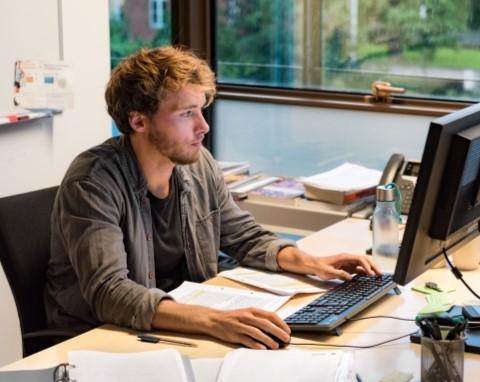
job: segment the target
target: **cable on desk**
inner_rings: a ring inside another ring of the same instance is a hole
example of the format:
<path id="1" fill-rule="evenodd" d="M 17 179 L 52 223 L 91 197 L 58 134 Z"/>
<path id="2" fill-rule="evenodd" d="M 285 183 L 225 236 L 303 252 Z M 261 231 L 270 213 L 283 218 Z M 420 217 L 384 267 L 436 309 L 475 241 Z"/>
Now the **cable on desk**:
<path id="1" fill-rule="evenodd" d="M 346 321 L 357 321 L 370 319 L 381 318 L 394 319 L 398 320 L 415 322 L 415 319 L 405 318 L 392 316 L 382 315 L 378 315 L 376 316 L 371 316 L 355 318 L 346 318 Z"/>
<path id="2" fill-rule="evenodd" d="M 458 268 L 453 265 L 448 257 L 445 247 L 444 249 L 443 247 L 442 252 L 450 268 L 450 269 L 456 278 L 460 280 L 473 295 L 478 299 L 480 299 L 480 297 L 468 284 L 463 278 L 463 275 Z"/>
<path id="3" fill-rule="evenodd" d="M 332 347 L 351 348 L 366 349 L 376 347 L 381 345 L 395 341 L 403 338 L 408 337 L 417 333 L 417 331 L 406 334 L 387 340 L 377 343 L 370 345 L 356 345 L 336 344 L 332 344 L 313 342 L 306 342 L 302 343 L 290 342 L 289 345 L 302 346 L 311 346 Z"/>

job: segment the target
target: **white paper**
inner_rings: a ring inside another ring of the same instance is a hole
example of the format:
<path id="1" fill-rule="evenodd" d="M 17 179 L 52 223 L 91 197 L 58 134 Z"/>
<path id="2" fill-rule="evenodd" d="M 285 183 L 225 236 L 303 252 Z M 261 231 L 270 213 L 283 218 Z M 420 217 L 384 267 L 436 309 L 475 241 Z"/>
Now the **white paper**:
<path id="1" fill-rule="evenodd" d="M 355 381 L 353 369 L 353 356 L 352 352 L 334 351 L 311 352 L 303 351 L 282 351 L 239 349 L 227 354 L 224 359 L 217 382 L 263 382 L 267 381 L 284 382 L 298 381 L 307 382 L 327 381 L 332 382 L 351 382 Z"/>
<path id="2" fill-rule="evenodd" d="M 221 161 L 217 161 L 218 164 L 221 170 L 224 171 L 232 169 L 239 167 L 243 167 L 244 166 L 249 165 L 249 162 L 233 162 Z"/>
<path id="3" fill-rule="evenodd" d="M 72 71 L 71 66 L 67 63 L 63 61 L 23 60 L 15 61 L 14 100 L 15 105 L 23 108 L 32 109 L 45 109 L 60 110 L 73 107 L 73 96 L 74 98 Z"/>
<path id="4" fill-rule="evenodd" d="M 144 352 L 128 353 L 114 353 L 91 351 L 73 351 L 69 352 L 69 363 L 76 366 L 70 369 L 70 377 L 77 382 L 127 382 L 138 381 L 153 382 L 157 381 L 182 382 L 188 382 L 192 381 L 192 377 L 186 372 L 185 363 L 190 361 L 182 357 L 178 351 L 173 349 L 160 350 Z"/>
<path id="5" fill-rule="evenodd" d="M 289 273 L 279 273 L 262 271 L 241 267 L 237 267 L 233 269 L 221 272 L 218 275 L 226 278 L 257 287 L 279 295 L 290 296 L 302 293 L 317 293 L 324 292 L 326 289 L 320 286 L 318 281 L 310 280 L 304 276 L 300 276 Z"/>
<path id="6" fill-rule="evenodd" d="M 191 364 L 195 378 L 195 382 L 215 382 L 219 373 L 223 360 L 223 358 L 191 358 Z"/>
<path id="7" fill-rule="evenodd" d="M 176 301 L 187 304 L 200 305 L 223 310 L 237 309 L 249 307 L 254 307 L 273 312 L 279 308 L 289 300 L 290 296 L 277 296 L 270 294 L 250 291 L 233 288 L 208 285 L 185 281 L 177 288 L 169 293 Z"/>
<path id="8" fill-rule="evenodd" d="M 326 189 L 340 191 L 349 191 L 360 190 L 376 186 L 379 182 L 382 174 L 381 171 L 372 169 L 347 162 L 329 171 L 308 177 L 301 178 L 302 182 L 311 186 Z"/>
<path id="9" fill-rule="evenodd" d="M 230 188 L 233 192 L 239 193 L 243 193 L 250 192 L 251 191 L 275 182 L 279 180 L 281 178 L 277 177 L 259 177 L 261 178 L 256 178 L 249 182 L 241 184 L 237 186 Z"/>

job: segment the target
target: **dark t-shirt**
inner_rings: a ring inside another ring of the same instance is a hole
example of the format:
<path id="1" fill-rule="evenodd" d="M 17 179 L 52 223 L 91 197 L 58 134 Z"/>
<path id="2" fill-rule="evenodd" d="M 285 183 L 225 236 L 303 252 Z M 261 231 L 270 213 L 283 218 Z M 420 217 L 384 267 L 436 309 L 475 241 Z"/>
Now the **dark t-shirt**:
<path id="1" fill-rule="evenodd" d="M 180 200 L 178 180 L 174 169 L 170 182 L 170 191 L 168 196 L 163 199 L 159 199 L 148 191 L 148 196 L 150 200 L 153 228 L 153 241 L 155 261 L 156 284 L 158 288 L 165 291 L 169 291 L 177 287 L 184 281 L 189 279 L 181 230 Z"/>

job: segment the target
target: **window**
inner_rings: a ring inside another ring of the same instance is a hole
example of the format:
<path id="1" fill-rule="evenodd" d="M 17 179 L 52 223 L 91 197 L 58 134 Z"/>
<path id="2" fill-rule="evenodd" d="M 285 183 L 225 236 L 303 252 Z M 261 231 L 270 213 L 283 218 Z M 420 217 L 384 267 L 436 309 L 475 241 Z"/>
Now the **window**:
<path id="1" fill-rule="evenodd" d="M 171 8 L 169 0 L 110 0 L 110 29 L 111 51 L 111 68 L 115 67 L 122 58 L 134 52 L 142 47 L 152 47 L 166 45 L 171 43 Z"/>
<path id="2" fill-rule="evenodd" d="M 166 6 L 166 0 L 149 0 L 149 24 L 152 29 L 160 29 L 164 28 L 165 24 L 164 19 L 164 10 Z"/>
<path id="3" fill-rule="evenodd" d="M 228 0 L 216 0 L 217 58 L 218 78 L 219 84 L 234 84 L 356 93 L 370 93 L 373 80 L 389 81 L 393 86 L 404 87 L 406 96 L 442 100 L 474 101 L 480 99 L 480 2 L 475 0 Z"/>
<path id="4" fill-rule="evenodd" d="M 110 24 L 110 40 L 111 68 L 113 69 L 123 57 L 133 53 L 143 47 L 153 47 L 171 44 L 171 21 L 170 0 L 109 0 Z M 119 131 L 112 121 L 112 135 L 119 135 Z M 155 23 L 150 22 L 155 19 Z"/>

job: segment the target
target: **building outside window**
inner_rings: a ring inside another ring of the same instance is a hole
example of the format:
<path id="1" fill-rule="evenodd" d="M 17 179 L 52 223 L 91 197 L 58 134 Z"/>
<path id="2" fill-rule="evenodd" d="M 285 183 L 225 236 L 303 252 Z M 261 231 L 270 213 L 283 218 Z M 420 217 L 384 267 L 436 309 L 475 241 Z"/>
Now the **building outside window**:
<path id="1" fill-rule="evenodd" d="M 166 26 L 165 19 L 165 11 L 168 3 L 164 0 L 149 0 L 149 24 L 150 28 L 155 29 L 162 29 Z"/>
<path id="2" fill-rule="evenodd" d="M 143 47 L 153 47 L 171 44 L 171 5 L 170 0 L 110 0 L 110 28 L 111 50 L 111 67 L 113 68 L 124 57 L 134 52 Z"/>
<path id="3" fill-rule="evenodd" d="M 169 0 L 109 0 L 110 24 L 110 42 L 111 64 L 112 69 L 118 64 L 121 59 L 144 47 L 154 47 L 171 44 L 171 8 Z M 119 131 L 112 121 L 112 135 L 119 135 Z"/>

